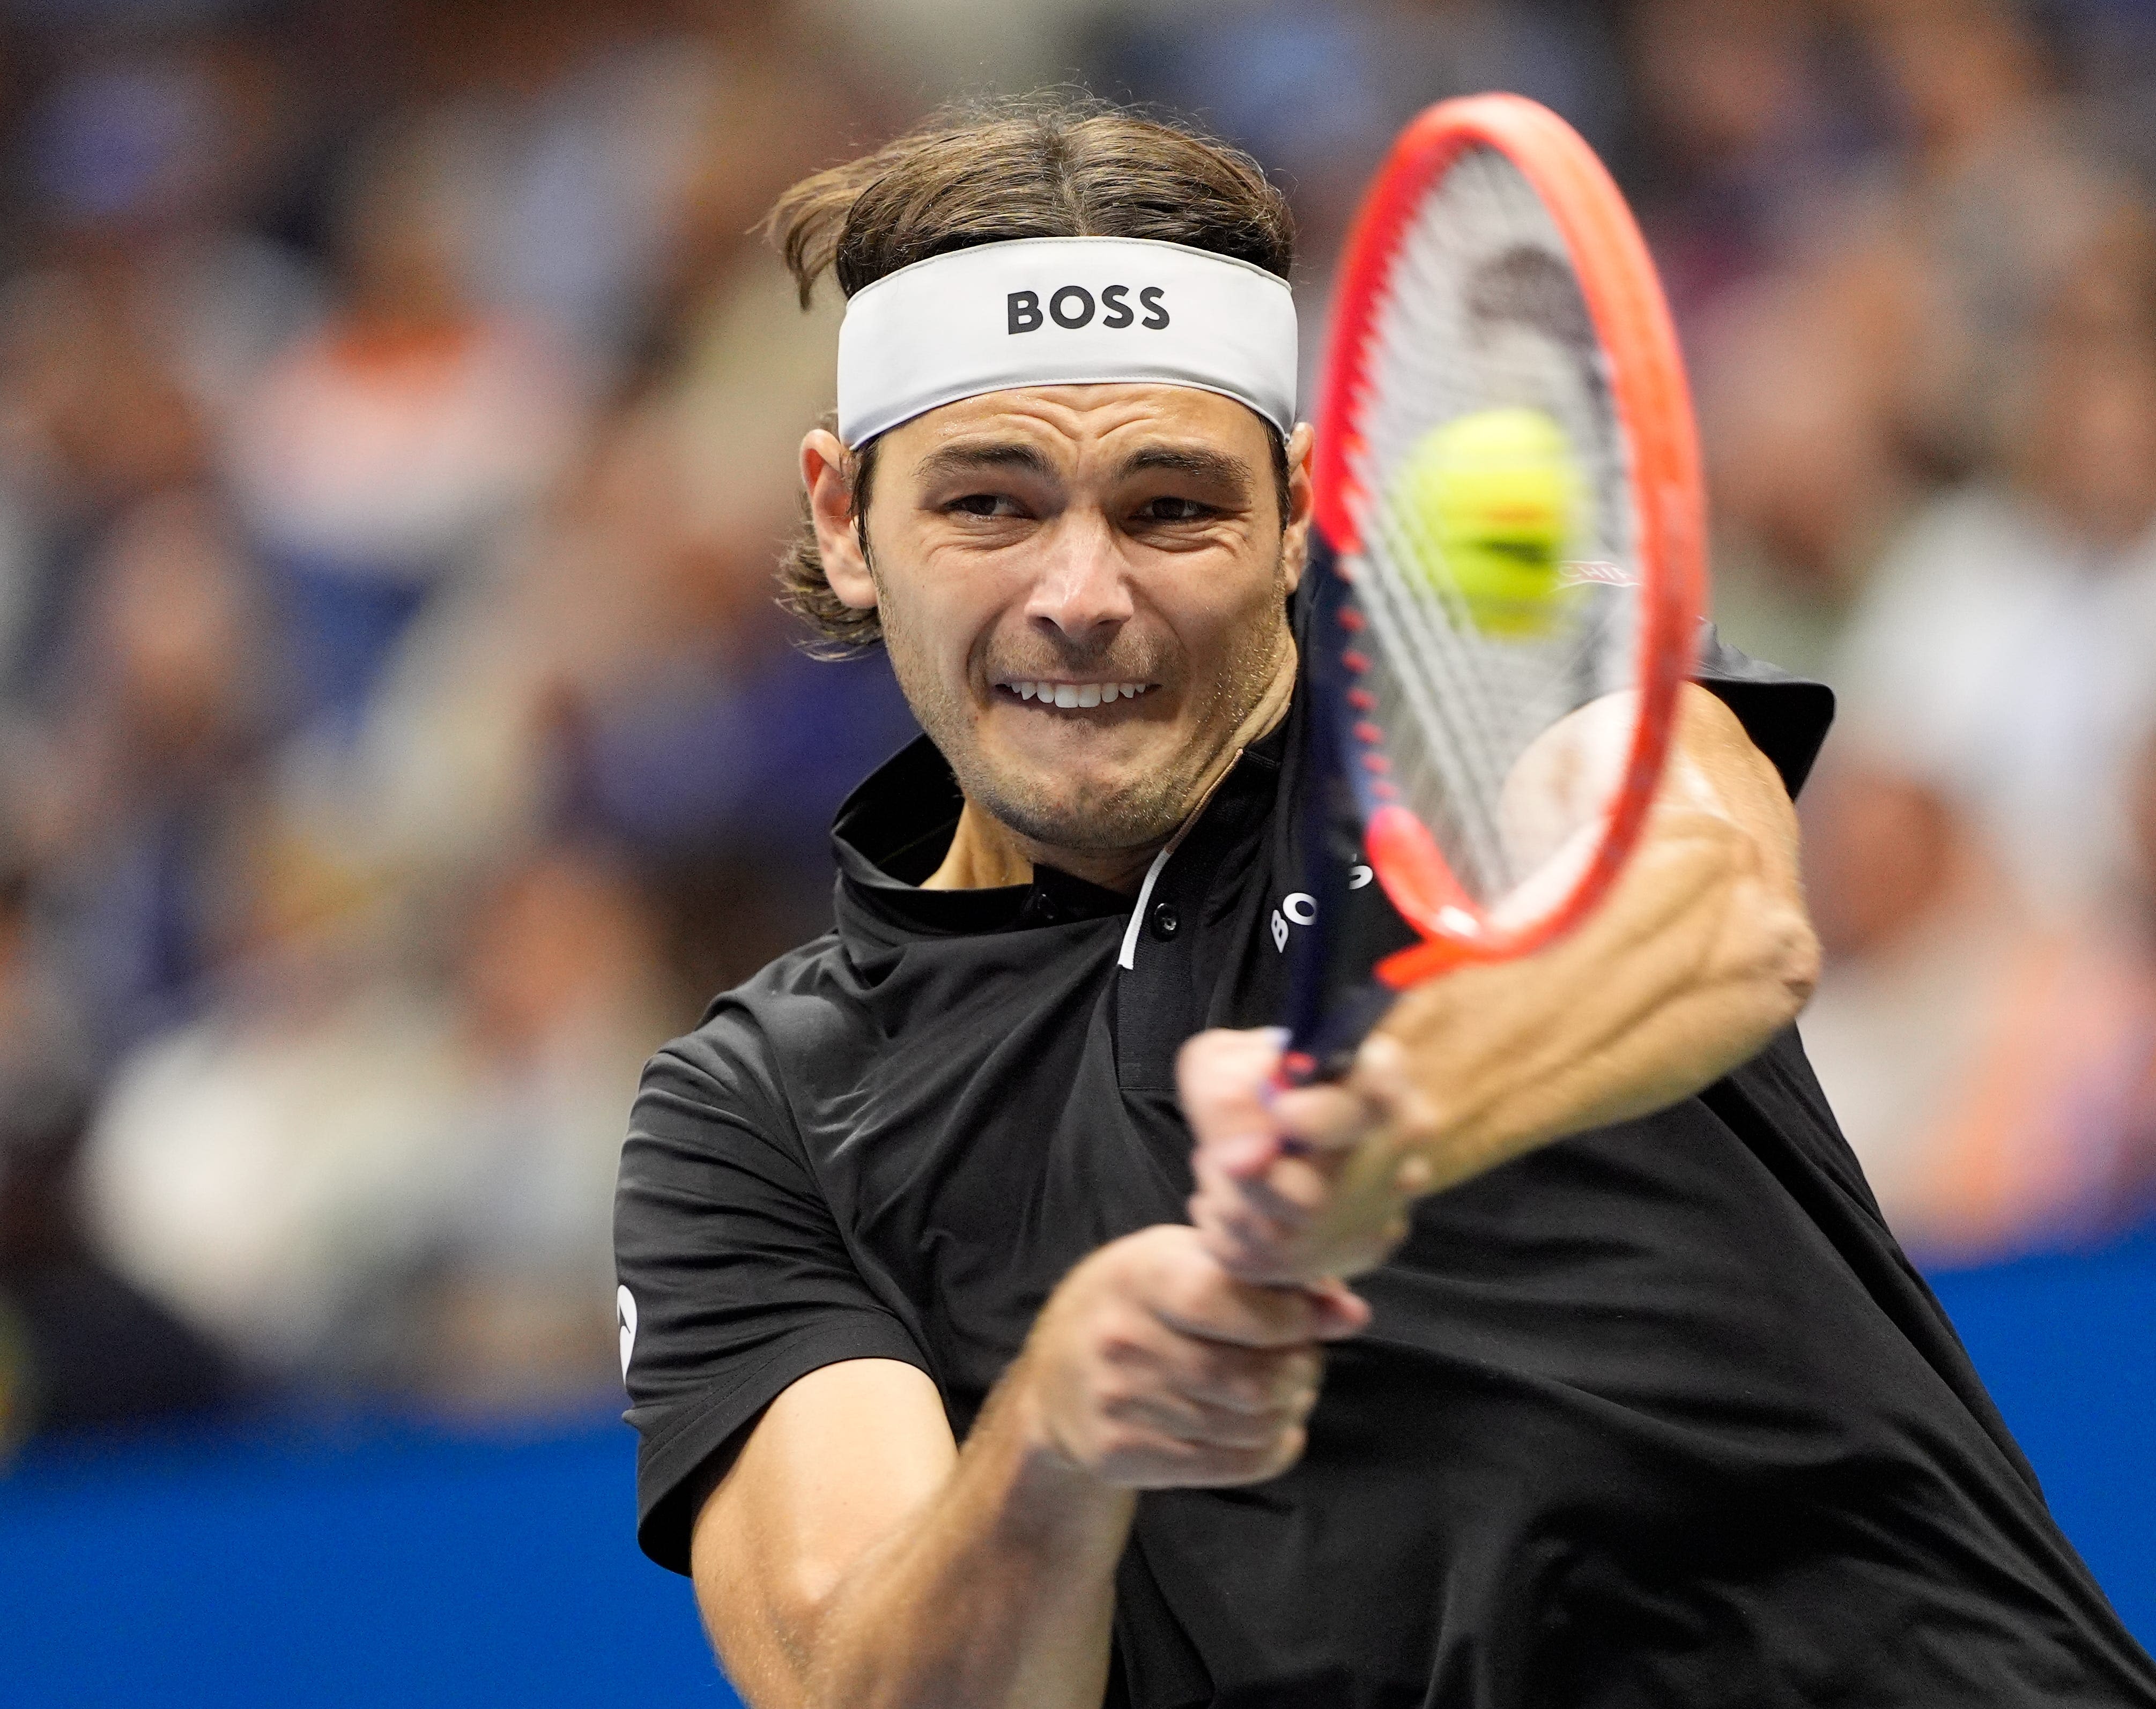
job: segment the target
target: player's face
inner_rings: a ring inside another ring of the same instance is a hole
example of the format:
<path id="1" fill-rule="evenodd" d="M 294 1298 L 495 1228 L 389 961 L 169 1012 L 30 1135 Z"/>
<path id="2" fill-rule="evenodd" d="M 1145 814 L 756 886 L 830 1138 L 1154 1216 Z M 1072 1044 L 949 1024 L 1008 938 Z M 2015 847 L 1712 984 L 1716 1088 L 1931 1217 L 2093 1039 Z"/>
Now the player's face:
<path id="1" fill-rule="evenodd" d="M 1045 847 L 1106 853 L 1158 844 L 1186 817 L 1225 759 L 1279 704 L 1295 665 L 1284 605 L 1301 572 L 1308 510 L 1307 430 L 1292 444 L 1291 514 L 1281 516 L 1265 427 L 1240 403 L 1192 388 L 1153 384 L 1101 384 L 1008 390 L 938 408 L 887 434 L 880 447 L 867 518 L 874 592 L 889 652 L 904 692 L 971 799 L 1011 829 Z"/>

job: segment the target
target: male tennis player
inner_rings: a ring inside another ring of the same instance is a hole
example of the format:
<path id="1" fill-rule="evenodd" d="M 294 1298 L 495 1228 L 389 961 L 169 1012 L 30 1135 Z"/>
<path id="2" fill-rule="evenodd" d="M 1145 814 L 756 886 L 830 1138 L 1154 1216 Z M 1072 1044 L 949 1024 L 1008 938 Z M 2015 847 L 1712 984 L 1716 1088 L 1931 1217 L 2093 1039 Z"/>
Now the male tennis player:
<path id="1" fill-rule="evenodd" d="M 624 1155 L 617 1220 L 624 1368 L 640 1438 L 641 1542 L 660 1563 L 690 1573 L 722 1660 L 755 1709 L 1010 1706 L 2156 1703 L 2156 1676 L 2063 1539 L 1943 1317 L 1887 1232 L 1789 1029 L 1813 975 L 1789 802 L 1825 729 L 1826 695 L 1719 649 L 1688 703 L 1673 780 L 1625 879 L 1589 926 L 1532 961 L 1460 973 L 1401 1000 L 1342 1085 L 1266 1099 L 1289 940 L 1309 916 L 1294 855 L 1298 588 L 1310 516 L 1309 429 L 1295 423 L 1290 220 L 1280 197 L 1243 157 L 1111 107 L 1049 103 L 950 121 L 791 192 L 774 225 L 803 290 L 828 269 L 847 295 L 836 427 L 803 443 L 811 531 L 788 567 L 793 602 L 838 643 L 881 642 L 927 735 L 867 781 L 839 815 L 838 927 L 730 993 L 649 1065 Z"/>

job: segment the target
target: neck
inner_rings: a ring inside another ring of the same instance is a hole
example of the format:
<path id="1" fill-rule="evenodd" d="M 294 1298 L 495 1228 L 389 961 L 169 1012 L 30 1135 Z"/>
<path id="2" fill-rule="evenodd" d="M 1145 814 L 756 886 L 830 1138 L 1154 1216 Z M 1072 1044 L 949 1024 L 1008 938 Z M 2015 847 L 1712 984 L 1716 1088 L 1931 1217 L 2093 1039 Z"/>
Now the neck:
<path id="1" fill-rule="evenodd" d="M 939 890 L 998 887 L 1030 884 L 1036 865 L 1048 865 L 1097 885 L 1125 895 L 1136 895 L 1148 865 L 1182 826 L 1197 815 L 1248 746 L 1275 728 L 1288 708 L 1296 675 L 1292 646 L 1263 697 L 1240 724 L 1201 778 L 1182 818 L 1162 836 L 1132 848 L 1104 850 L 1068 849 L 1041 843 L 1014 831 L 969 798 L 965 800 L 950 848 L 936 871 L 923 883 L 922 889 Z"/>

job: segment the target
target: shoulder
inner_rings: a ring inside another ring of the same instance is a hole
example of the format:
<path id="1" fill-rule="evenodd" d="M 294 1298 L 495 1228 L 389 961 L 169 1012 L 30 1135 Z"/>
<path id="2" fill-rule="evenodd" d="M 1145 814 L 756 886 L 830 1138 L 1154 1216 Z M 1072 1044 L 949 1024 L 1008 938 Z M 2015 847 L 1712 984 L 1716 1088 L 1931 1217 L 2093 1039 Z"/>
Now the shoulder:
<path id="1" fill-rule="evenodd" d="M 772 962 L 756 974 L 713 999 L 695 1029 L 663 1045 L 644 1066 L 631 1138 L 679 1128 L 683 1116 L 771 1138 L 793 1129 L 793 1090 L 818 1067 L 830 1065 L 834 1052 L 863 1037 L 863 1020 L 850 965 L 837 933 L 829 933 Z"/>
<path id="2" fill-rule="evenodd" d="M 822 1017 L 834 1020 L 850 1008 L 856 984 L 845 948 L 837 931 L 830 931 L 780 957 L 744 981 L 711 999 L 696 1029 L 663 1050 L 716 1069 L 783 1056 Z"/>

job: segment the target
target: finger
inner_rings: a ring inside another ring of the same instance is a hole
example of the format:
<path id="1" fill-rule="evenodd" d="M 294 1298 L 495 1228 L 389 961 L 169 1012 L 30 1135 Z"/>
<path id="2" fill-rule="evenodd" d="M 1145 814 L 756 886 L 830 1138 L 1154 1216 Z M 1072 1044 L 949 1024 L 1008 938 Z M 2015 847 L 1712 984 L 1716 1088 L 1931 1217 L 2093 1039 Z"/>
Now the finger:
<path id="1" fill-rule="evenodd" d="M 1304 1266 L 1298 1263 L 1294 1254 L 1277 1243 L 1245 1237 L 1229 1230 L 1201 1229 L 1209 1252 L 1226 1272 L 1238 1280 L 1255 1285 L 1289 1286 L 1299 1282 Z"/>
<path id="2" fill-rule="evenodd" d="M 1342 1151 L 1312 1157 L 1285 1157 L 1273 1162 L 1262 1174 L 1238 1183 L 1253 1209 L 1273 1220 L 1299 1229 L 1308 1225 L 1332 1198 L 1342 1166 L 1350 1153 Z"/>
<path id="3" fill-rule="evenodd" d="M 1339 1163 L 1332 1154 L 1322 1159 L 1282 1157 L 1273 1159 L 1261 1173 L 1245 1174 L 1230 1168 L 1208 1148 L 1200 1148 L 1193 1156 L 1193 1168 L 1199 1194 L 1224 1208 L 1234 1204 L 1287 1236 L 1307 1228 L 1329 1198 Z"/>
<path id="4" fill-rule="evenodd" d="M 1113 1384 L 1131 1399 L 1171 1396 L 1178 1405 L 1230 1411 L 1250 1417 L 1300 1418 L 1314 1399 L 1323 1368 L 1323 1354 L 1315 1342 L 1283 1349 L 1258 1349 L 1163 1332 L 1167 1340 L 1142 1363 L 1123 1364 Z"/>
<path id="5" fill-rule="evenodd" d="M 1270 1481 L 1288 1469 L 1303 1453 L 1306 1438 L 1303 1427 L 1296 1426 L 1283 1431 L 1276 1441 L 1259 1450 L 1205 1447 L 1163 1441 L 1158 1452 L 1144 1457 L 1144 1463 L 1134 1465 L 1121 1481 L 1134 1489 L 1235 1487 Z"/>
<path id="6" fill-rule="evenodd" d="M 1302 1270 L 1296 1257 L 1295 1236 L 1240 1208 L 1219 1206 L 1193 1201 L 1192 1214 L 1207 1252 L 1235 1280 L 1249 1283 L 1278 1284 L 1298 1281 Z"/>
<path id="7" fill-rule="evenodd" d="M 1149 1418 L 1192 1440 L 1197 1414 L 1215 1410 L 1278 1423 L 1301 1419 L 1313 1402 L 1322 1370 L 1322 1353 L 1314 1342 L 1286 1349 L 1260 1349 L 1210 1342 L 1161 1328 L 1142 1346 L 1129 1343 L 1107 1357 L 1101 1379 L 1100 1405 L 1104 1414 L 1122 1420 Z"/>
<path id="8" fill-rule="evenodd" d="M 1307 1434 L 1301 1425 L 1283 1431 L 1276 1443 L 1258 1450 L 1213 1450 L 1201 1480 L 1194 1477 L 1190 1486 L 1235 1487 L 1269 1481 L 1292 1466 L 1304 1452 Z"/>
<path id="9" fill-rule="evenodd" d="M 1181 1397 L 1162 1394 L 1132 1398 L 1118 1407 L 1111 1418 L 1116 1425 L 1150 1434 L 1170 1443 L 1209 1450 L 1262 1450 L 1277 1440 L 1283 1432 L 1301 1424 L 1307 1412 L 1287 1404 L 1257 1412 L 1206 1405 Z"/>
<path id="10" fill-rule="evenodd" d="M 1320 1085 L 1270 1091 L 1265 1104 L 1279 1137 L 1270 1147 L 1239 1152 L 1233 1165 L 1238 1173 L 1255 1177 L 1281 1157 L 1322 1157 L 1349 1150 L 1379 1121 L 1383 1112 L 1373 1109 L 1351 1088 L 1336 1085 Z"/>
<path id="11" fill-rule="evenodd" d="M 1358 1049 L 1345 1085 L 1374 1107 L 1389 1109 L 1410 1098 L 1414 1091 L 1409 1052 L 1402 1040 L 1387 1031 L 1373 1031 Z"/>
<path id="12" fill-rule="evenodd" d="M 1284 1192 L 1274 1184 L 1275 1178 L 1289 1167 L 1289 1159 L 1276 1162 L 1261 1176 L 1248 1178 L 1238 1178 L 1209 1152 L 1202 1149 L 1193 1155 L 1193 1170 L 1197 1188 L 1191 1199 L 1194 1207 L 1203 1200 L 1224 1219 L 1245 1222 L 1286 1235 L 1306 1226 L 1323 1194 L 1322 1180 L 1307 1165 L 1299 1165 L 1291 1184 L 1295 1190 Z"/>
<path id="13" fill-rule="evenodd" d="M 1315 1152 L 1338 1152 L 1351 1148 L 1383 1121 L 1386 1111 L 1352 1075 L 1346 1084 L 1307 1086 L 1281 1092 L 1272 1100 L 1271 1116 L 1277 1127 Z"/>
<path id="14" fill-rule="evenodd" d="M 1159 1446 L 1250 1448 L 1261 1445 L 1291 1420 L 1204 1405 L 1172 1391 L 1155 1390 L 1102 1398 L 1101 1415 L 1112 1427 L 1142 1438 L 1152 1437 Z"/>
<path id="15" fill-rule="evenodd" d="M 1373 1315 L 1368 1302 L 1337 1279 L 1327 1279 L 1310 1286 L 1307 1290 L 1319 1317 L 1319 1340 L 1325 1341 L 1344 1339 L 1358 1334 L 1368 1327 Z"/>
<path id="16" fill-rule="evenodd" d="M 1280 1128 L 1268 1109 L 1269 1093 L 1286 1038 L 1279 1029 L 1241 1031 L 1215 1029 L 1199 1034 L 1184 1044 L 1177 1058 L 1179 1099 L 1198 1145 L 1217 1150 L 1225 1167 L 1238 1170 L 1261 1167 L 1276 1152 Z"/>
<path id="17" fill-rule="evenodd" d="M 1168 1373 L 1173 1391 L 1192 1404 L 1260 1419 L 1300 1419 L 1314 1402 L 1323 1370 L 1322 1353 L 1314 1344 L 1288 1350 L 1256 1350 L 1194 1342 Z"/>
<path id="18" fill-rule="evenodd" d="M 1167 1303 L 1155 1307 L 1157 1320 L 1173 1332 L 1226 1345 L 1260 1348 L 1281 1348 L 1304 1345 L 1317 1340 L 1325 1314 L 1322 1307 L 1301 1289 L 1249 1283 L 1236 1280 L 1209 1257 L 1222 1275 L 1223 1296 L 1203 1302 L 1198 1310 Z"/>
<path id="19" fill-rule="evenodd" d="M 1383 1111 L 1396 1161 L 1392 1184 L 1395 1190 L 1412 1196 L 1429 1189 L 1436 1175 L 1433 1150 L 1441 1130 L 1431 1101 L 1415 1076 L 1412 1053 L 1402 1039 L 1381 1032 L 1373 1034 L 1359 1050 L 1348 1083 L 1373 1106 Z"/>
<path id="20" fill-rule="evenodd" d="M 1279 1348 L 1315 1341 L 1324 1311 L 1317 1300 L 1304 1291 L 1255 1286 L 1235 1280 L 1198 1244 L 1161 1256 L 1139 1296 L 1157 1320 L 1178 1332 L 1233 1345 Z"/>

